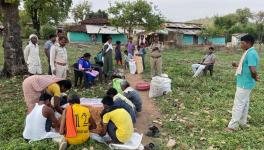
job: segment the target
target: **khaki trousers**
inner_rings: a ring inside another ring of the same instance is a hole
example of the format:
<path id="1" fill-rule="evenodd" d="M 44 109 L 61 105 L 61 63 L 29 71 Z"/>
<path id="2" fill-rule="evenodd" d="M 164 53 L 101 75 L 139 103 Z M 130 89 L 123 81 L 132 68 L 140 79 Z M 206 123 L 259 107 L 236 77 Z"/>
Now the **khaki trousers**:
<path id="1" fill-rule="evenodd" d="M 162 73 L 162 57 L 158 57 L 158 58 L 151 57 L 150 61 L 151 65 L 151 75 L 152 77 L 156 76 L 160 76 Z"/>
<path id="2" fill-rule="evenodd" d="M 55 66 L 56 74 L 52 74 L 59 78 L 61 78 L 66 79 L 67 75 L 67 67 L 65 66 L 58 65 L 56 64 Z"/>

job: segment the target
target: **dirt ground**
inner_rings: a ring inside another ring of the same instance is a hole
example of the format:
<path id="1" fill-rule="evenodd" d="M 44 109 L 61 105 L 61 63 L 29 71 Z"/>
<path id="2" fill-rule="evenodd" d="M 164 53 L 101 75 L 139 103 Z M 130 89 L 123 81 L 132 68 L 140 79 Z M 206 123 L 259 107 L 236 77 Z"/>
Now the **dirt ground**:
<path id="1" fill-rule="evenodd" d="M 150 92 L 146 91 L 139 91 L 140 95 L 142 99 L 143 106 L 142 107 L 142 112 L 139 113 L 137 119 L 137 121 L 135 127 L 137 132 L 145 134 L 148 130 L 149 126 L 150 126 L 153 124 L 153 120 L 157 120 L 161 117 L 161 113 L 160 113 L 158 108 L 154 105 L 153 101 L 149 98 L 148 93 Z M 130 83 L 131 87 L 135 88 L 137 83 L 141 82 L 143 81 L 141 75 L 138 75 L 126 74 L 126 78 L 129 83 Z M 152 140 L 151 138 L 144 135 L 143 138 L 142 144 L 145 145 L 151 142 L 152 142 Z M 157 124 L 154 125 L 158 126 Z"/>

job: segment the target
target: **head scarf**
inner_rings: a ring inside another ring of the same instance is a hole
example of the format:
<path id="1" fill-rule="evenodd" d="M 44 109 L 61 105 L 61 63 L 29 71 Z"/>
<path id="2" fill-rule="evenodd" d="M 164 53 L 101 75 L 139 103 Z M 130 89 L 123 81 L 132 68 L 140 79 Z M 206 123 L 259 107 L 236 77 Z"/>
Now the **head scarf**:
<path id="1" fill-rule="evenodd" d="M 38 41 L 38 36 L 36 34 L 32 34 L 29 36 L 29 40 L 31 40 L 31 38 L 36 37 Z"/>
<path id="2" fill-rule="evenodd" d="M 31 34 L 29 37 L 29 44 L 33 44 L 31 41 L 32 38 L 35 37 L 37 38 L 37 42 L 38 40 L 38 36 L 35 34 Z"/>

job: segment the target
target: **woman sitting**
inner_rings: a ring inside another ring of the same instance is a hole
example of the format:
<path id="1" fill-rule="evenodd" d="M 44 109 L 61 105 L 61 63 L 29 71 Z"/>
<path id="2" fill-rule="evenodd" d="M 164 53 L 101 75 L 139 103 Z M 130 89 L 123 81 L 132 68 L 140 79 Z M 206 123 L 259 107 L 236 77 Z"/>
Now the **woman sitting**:
<path id="1" fill-rule="evenodd" d="M 89 60 L 90 60 L 91 54 L 89 53 L 85 53 L 78 61 L 78 67 L 80 71 L 84 71 L 86 76 L 85 86 L 88 87 L 89 87 L 94 84 L 96 83 L 94 81 L 95 79 L 99 74 L 99 72 L 95 70 L 92 69 L 91 64 Z"/>

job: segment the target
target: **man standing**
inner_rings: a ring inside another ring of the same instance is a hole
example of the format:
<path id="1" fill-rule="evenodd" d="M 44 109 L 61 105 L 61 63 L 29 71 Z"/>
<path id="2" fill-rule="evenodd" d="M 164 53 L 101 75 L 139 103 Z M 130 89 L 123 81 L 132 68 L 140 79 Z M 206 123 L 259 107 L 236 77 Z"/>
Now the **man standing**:
<path id="1" fill-rule="evenodd" d="M 57 35 L 56 39 L 56 43 L 60 42 L 59 41 L 59 37 L 62 36 L 63 36 L 63 32 L 60 28 L 59 30 L 58 28 L 57 32 L 56 36 Z"/>
<path id="2" fill-rule="evenodd" d="M 146 48 L 148 45 L 148 43 L 144 35 L 143 34 L 141 35 L 140 36 L 138 44 L 139 46 L 143 43 L 144 44 L 144 48 Z"/>
<path id="3" fill-rule="evenodd" d="M 68 65 L 67 51 L 65 47 L 67 40 L 68 39 L 64 36 L 60 36 L 59 39 L 59 43 L 54 44 L 56 45 L 51 46 L 50 53 L 50 63 L 52 74 L 59 78 L 63 78 L 65 79 L 67 77 Z"/>
<path id="4" fill-rule="evenodd" d="M 194 74 L 193 76 L 194 78 L 200 75 L 200 74 L 206 67 L 210 65 L 214 65 L 216 57 L 213 53 L 214 52 L 214 48 L 213 47 L 209 47 L 209 50 L 207 54 L 206 54 L 201 62 L 197 64 L 193 64 L 192 67 L 193 72 Z"/>
<path id="5" fill-rule="evenodd" d="M 49 40 L 46 42 L 44 46 L 45 54 L 48 59 L 49 68 L 48 73 L 50 75 L 52 75 L 51 71 L 50 62 L 50 50 L 51 46 L 55 44 L 56 40 L 56 36 L 53 34 L 52 34 L 49 36 Z"/>
<path id="6" fill-rule="evenodd" d="M 128 57 L 131 58 L 134 56 L 135 45 L 133 43 L 133 38 L 131 37 L 129 37 L 128 43 L 125 45 L 127 46 L 125 46 L 128 52 Z"/>
<path id="7" fill-rule="evenodd" d="M 103 70 L 105 78 L 105 80 L 107 79 L 111 80 L 113 68 L 112 55 L 113 48 L 112 45 L 112 38 L 110 37 L 108 37 L 108 41 L 104 44 L 103 53 Z"/>
<path id="8" fill-rule="evenodd" d="M 232 113 L 232 118 L 228 126 L 225 130 L 227 131 L 231 131 L 231 132 L 237 129 L 240 124 L 243 127 L 247 127 L 247 119 L 249 106 L 250 94 L 252 90 L 255 86 L 259 78 L 257 73 L 259 62 L 259 57 L 257 52 L 253 46 L 254 44 L 254 39 L 255 38 L 250 35 L 246 35 L 241 38 L 241 47 L 244 51 L 244 53 L 241 58 L 239 64 L 232 62 L 232 66 L 237 68 L 236 72 L 237 86 Z"/>
<path id="9" fill-rule="evenodd" d="M 24 56 L 26 64 L 27 62 L 28 70 L 29 74 L 33 75 L 36 74 L 41 74 L 42 72 L 41 63 L 39 55 L 39 47 L 37 43 L 38 42 L 38 38 L 35 34 L 31 34 L 29 38 L 29 43 L 26 47 L 24 51 Z"/>
<path id="10" fill-rule="evenodd" d="M 158 75 L 158 76 L 162 74 L 162 52 L 164 48 L 163 49 L 163 45 L 159 40 L 158 34 L 155 34 L 154 36 L 154 40 L 152 44 L 150 46 L 150 50 L 151 50 L 150 54 L 151 58 L 150 60 L 151 66 L 151 76 L 153 77 L 157 75 Z"/>

